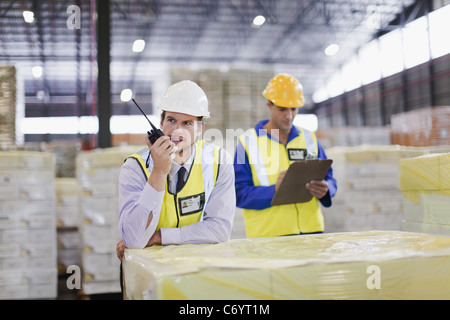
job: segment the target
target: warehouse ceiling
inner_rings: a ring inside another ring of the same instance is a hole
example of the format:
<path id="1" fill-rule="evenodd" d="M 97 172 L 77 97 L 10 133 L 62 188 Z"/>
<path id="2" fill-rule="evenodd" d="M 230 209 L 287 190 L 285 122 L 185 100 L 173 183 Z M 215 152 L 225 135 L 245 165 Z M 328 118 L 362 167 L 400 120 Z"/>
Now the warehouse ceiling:
<path id="1" fill-rule="evenodd" d="M 217 68 L 225 72 L 231 68 L 267 69 L 272 67 L 275 72 L 288 72 L 297 76 L 303 85 L 308 104 L 312 104 L 311 94 L 364 43 L 413 19 L 422 11 L 426 1 L 404 0 L 231 0 L 155 0 L 151 1 L 135 0 L 111 0 L 111 85 L 113 106 L 120 105 L 119 95 L 122 89 L 131 88 L 144 107 L 151 107 L 151 88 L 166 86 L 167 78 L 162 75 L 168 67 L 192 68 Z M 59 0 L 28 1 L 23 0 L 1 0 L 0 5 L 0 64 L 16 65 L 21 77 L 25 80 L 26 101 L 26 116 L 59 116 L 91 114 L 96 96 L 96 44 L 95 13 L 95 1 Z M 132 52 L 132 46 L 135 39 L 143 39 L 147 45 L 141 53 Z M 327 56 L 323 50 L 332 43 L 337 43 L 340 49 L 334 56 Z M 23 14 L 24 9 L 34 12 L 34 21 L 26 24 Z M 133 110 L 114 107 L 112 114 L 137 113 Z M 258 14 L 267 18 L 261 26 L 254 26 L 253 21 Z M 40 77 L 32 77 L 33 66 L 41 66 L 43 71 Z M 80 20 L 76 19 L 77 10 L 72 11 L 71 4 L 80 7 Z M 79 29 L 73 28 L 80 21 Z"/>

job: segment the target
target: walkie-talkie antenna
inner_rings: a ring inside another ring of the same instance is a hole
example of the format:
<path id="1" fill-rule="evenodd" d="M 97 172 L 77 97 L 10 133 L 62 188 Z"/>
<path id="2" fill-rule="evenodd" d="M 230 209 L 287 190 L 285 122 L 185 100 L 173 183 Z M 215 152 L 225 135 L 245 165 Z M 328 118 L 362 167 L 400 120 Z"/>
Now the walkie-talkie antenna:
<path id="1" fill-rule="evenodd" d="M 133 98 L 132 100 L 136 105 L 138 108 L 148 121 L 153 129 L 153 130 L 157 130 L 157 129 L 148 118 L 143 111 L 139 106 L 135 100 Z"/>

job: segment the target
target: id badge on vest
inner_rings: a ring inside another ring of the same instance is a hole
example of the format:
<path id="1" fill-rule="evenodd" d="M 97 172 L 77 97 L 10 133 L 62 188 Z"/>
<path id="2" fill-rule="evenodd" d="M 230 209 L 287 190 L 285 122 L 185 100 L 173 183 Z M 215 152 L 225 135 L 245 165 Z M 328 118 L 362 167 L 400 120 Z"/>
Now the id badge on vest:
<path id="1" fill-rule="evenodd" d="M 302 160 L 306 159 L 307 154 L 307 150 L 305 149 L 294 149 L 288 148 L 287 150 L 288 156 L 290 161 Z"/>
<path id="2" fill-rule="evenodd" d="M 203 209 L 205 204 L 205 194 L 204 192 L 199 194 L 191 196 L 178 198 L 180 213 L 182 215 L 187 215 L 199 212 L 204 210 Z"/>

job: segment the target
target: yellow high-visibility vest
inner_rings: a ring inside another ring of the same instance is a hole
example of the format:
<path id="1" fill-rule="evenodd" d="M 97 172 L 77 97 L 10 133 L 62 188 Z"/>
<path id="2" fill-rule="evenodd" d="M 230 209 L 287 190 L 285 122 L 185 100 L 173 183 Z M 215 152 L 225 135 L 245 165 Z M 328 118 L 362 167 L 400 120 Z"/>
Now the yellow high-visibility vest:
<path id="1" fill-rule="evenodd" d="M 268 137 L 266 131 L 262 130 L 258 136 L 254 128 L 248 130 L 244 135 L 240 136 L 240 141 L 246 152 L 250 164 L 253 180 L 255 186 L 268 186 L 276 184 L 280 172 L 287 169 L 292 162 L 306 157 L 307 153 L 314 153 L 318 156 L 318 148 L 317 139 L 314 133 L 302 128 L 298 127 L 299 135 L 287 143 L 286 146 Z M 304 203 L 275 206 L 261 210 L 245 209 L 243 211 L 247 237 L 251 238 L 258 237 L 267 237 L 289 235 L 304 233 L 322 232 L 324 229 L 324 224 L 323 215 L 317 198 L 313 197 L 309 202 Z"/>
<path id="2" fill-rule="evenodd" d="M 202 140 L 194 143 L 195 151 L 195 156 L 185 184 L 181 190 L 177 193 L 171 193 L 169 189 L 169 182 L 167 179 L 164 198 L 157 230 L 161 228 L 176 228 L 195 223 L 202 220 L 205 214 L 205 208 L 217 179 L 219 168 L 219 161 L 220 147 L 209 144 Z M 139 152 L 127 158 L 136 158 L 148 181 L 153 164 L 147 147 Z"/>

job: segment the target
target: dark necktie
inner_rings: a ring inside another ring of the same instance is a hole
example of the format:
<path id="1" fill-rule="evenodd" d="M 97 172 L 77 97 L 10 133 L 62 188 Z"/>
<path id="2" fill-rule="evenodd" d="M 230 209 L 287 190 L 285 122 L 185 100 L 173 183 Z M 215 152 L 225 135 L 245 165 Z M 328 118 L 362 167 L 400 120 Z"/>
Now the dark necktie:
<path id="1" fill-rule="evenodd" d="M 177 194 L 183 187 L 185 183 L 184 184 L 184 179 L 186 171 L 185 167 L 183 166 L 182 165 L 178 171 L 178 177 L 176 189 Z"/>

